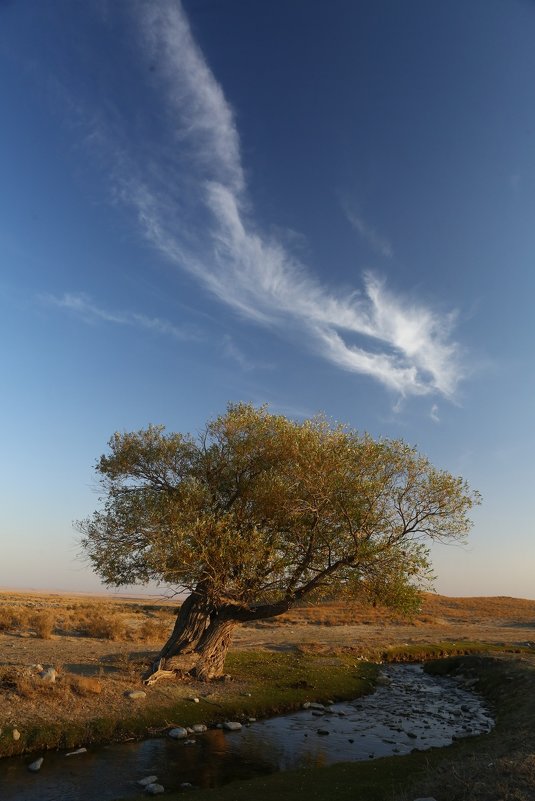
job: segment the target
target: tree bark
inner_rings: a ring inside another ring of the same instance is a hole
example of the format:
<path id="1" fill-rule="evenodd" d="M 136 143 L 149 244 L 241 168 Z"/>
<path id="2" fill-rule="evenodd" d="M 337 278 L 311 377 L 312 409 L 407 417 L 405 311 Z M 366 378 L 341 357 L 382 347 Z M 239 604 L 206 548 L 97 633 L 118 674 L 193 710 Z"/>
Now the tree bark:
<path id="1" fill-rule="evenodd" d="M 225 660 L 231 640 L 233 630 L 238 624 L 237 620 L 223 616 L 216 616 L 212 618 L 210 623 L 204 632 L 195 650 L 197 658 L 193 672 L 196 678 L 202 681 L 206 681 L 223 676 Z"/>
<path id="2" fill-rule="evenodd" d="M 198 643 L 210 623 L 210 609 L 200 594 L 193 592 L 184 602 L 181 606 L 171 634 L 143 679 L 145 683 L 150 684 L 165 676 L 171 677 L 178 672 L 188 672 L 197 659 L 193 654 Z"/>

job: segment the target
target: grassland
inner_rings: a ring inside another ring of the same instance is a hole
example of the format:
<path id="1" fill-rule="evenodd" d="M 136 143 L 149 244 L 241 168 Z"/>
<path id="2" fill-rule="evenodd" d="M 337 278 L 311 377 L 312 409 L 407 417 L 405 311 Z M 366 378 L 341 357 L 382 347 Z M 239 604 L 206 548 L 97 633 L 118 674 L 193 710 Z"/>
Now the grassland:
<path id="1" fill-rule="evenodd" d="M 532 653 L 535 640 L 535 602 L 508 598 L 449 598 L 427 594 L 420 613 L 410 621 L 382 610 L 344 603 L 298 608 L 276 620 L 259 622 L 238 631 L 226 667 L 233 678 L 232 682 L 202 685 L 167 682 L 146 689 L 147 697 L 133 702 L 125 694 L 140 687 L 140 675 L 172 627 L 176 604 L 159 600 L 2 593 L 0 603 L 0 755 L 124 739 L 165 731 L 170 725 L 215 722 L 229 717 L 258 716 L 294 708 L 304 700 L 353 697 L 372 688 L 375 667 L 369 662 L 415 660 L 476 653 L 494 654 L 490 659 L 475 661 L 466 667 L 481 674 L 481 686 L 499 713 L 496 734 L 474 741 L 435 753 L 360 765 L 337 765 L 313 777 L 311 771 L 260 780 L 253 787 L 222 789 L 205 799 L 245 799 L 245 791 L 263 799 L 293 799 L 306 794 L 312 799 L 405 799 L 409 780 L 424 794 L 451 801 L 469 799 L 516 801 L 532 799 L 525 787 L 535 787 L 535 685 Z M 40 667 L 55 667 L 58 679 L 51 685 L 39 677 Z M 12 737 L 14 729 L 21 733 L 18 741 Z"/>

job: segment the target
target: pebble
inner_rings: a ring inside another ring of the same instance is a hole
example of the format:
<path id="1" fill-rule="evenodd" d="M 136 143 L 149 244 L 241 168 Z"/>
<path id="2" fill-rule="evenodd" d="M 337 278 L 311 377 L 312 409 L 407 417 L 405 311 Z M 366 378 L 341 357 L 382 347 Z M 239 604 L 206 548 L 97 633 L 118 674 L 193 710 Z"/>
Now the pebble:
<path id="1" fill-rule="evenodd" d="M 165 788 L 160 784 L 156 783 L 151 783 L 146 786 L 146 790 L 148 794 L 153 795 L 161 794 L 165 792 Z"/>
<path id="2" fill-rule="evenodd" d="M 39 674 L 42 680 L 47 682 L 54 683 L 56 679 L 57 674 L 55 669 L 51 667 L 45 670 L 42 670 Z"/>
<path id="3" fill-rule="evenodd" d="M 186 728 L 182 727 L 176 727 L 171 729 L 168 733 L 169 736 L 174 739 L 184 739 L 188 737 L 188 733 Z"/>
<path id="4" fill-rule="evenodd" d="M 203 733 L 207 731 L 207 726 L 204 724 L 194 724 L 192 728 L 193 733 L 198 734 Z"/>
<path id="5" fill-rule="evenodd" d="M 84 753 L 87 753 L 87 748 L 83 747 L 81 747 L 73 751 L 66 754 L 66 756 L 70 756 L 77 755 Z"/>
<path id="6" fill-rule="evenodd" d="M 238 722 L 234 721 L 227 721 L 223 723 L 223 727 L 225 730 L 232 731 L 238 731 L 242 729 L 242 724 Z"/>
<path id="7" fill-rule="evenodd" d="M 20 739 L 21 735 L 19 731 L 15 728 L 12 732 L 12 736 L 13 740 L 17 741 Z"/>
<path id="8" fill-rule="evenodd" d="M 44 757 L 41 757 L 36 760 L 28 765 L 28 770 L 35 772 L 39 771 L 44 761 Z"/>
<path id="9" fill-rule="evenodd" d="M 158 776 L 154 775 L 153 775 L 146 777 L 138 781 L 138 784 L 143 787 L 147 787 L 148 785 L 156 783 L 158 779 Z"/>
<path id="10" fill-rule="evenodd" d="M 141 690 L 136 690 L 132 691 L 126 691 L 125 696 L 131 699 L 141 699 L 146 697 L 146 692 L 145 692 Z"/>

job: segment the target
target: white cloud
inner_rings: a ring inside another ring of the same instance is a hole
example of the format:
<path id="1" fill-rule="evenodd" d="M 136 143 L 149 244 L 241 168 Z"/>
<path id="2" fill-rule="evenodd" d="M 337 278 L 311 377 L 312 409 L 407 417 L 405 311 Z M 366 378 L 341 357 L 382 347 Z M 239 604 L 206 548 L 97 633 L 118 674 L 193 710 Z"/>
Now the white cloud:
<path id="1" fill-rule="evenodd" d="M 435 423 L 439 423 L 440 421 L 439 412 L 439 408 L 437 404 L 433 404 L 430 411 L 430 417 Z"/>
<path id="2" fill-rule="evenodd" d="M 176 326 L 165 319 L 149 317 L 140 313 L 124 311 L 111 311 L 97 306 L 88 295 L 81 293 L 65 293 L 59 297 L 51 294 L 41 295 L 40 300 L 45 303 L 64 309 L 75 314 L 88 323 L 102 321 L 122 325 L 133 326 L 152 331 L 157 334 L 168 335 L 180 340 L 190 340 L 200 338 L 193 332 Z"/>
<path id="3" fill-rule="evenodd" d="M 154 87 L 165 111 L 168 129 L 164 145 L 160 140 L 141 158 L 133 142 L 129 159 L 122 153 L 113 176 L 117 197 L 135 210 L 140 228 L 147 240 L 170 262 L 189 272 L 211 293 L 241 315 L 305 343 L 307 347 L 344 370 L 370 376 L 401 396 L 441 393 L 452 398 L 461 375 L 458 348 L 450 339 L 454 315 L 442 315 L 422 305 L 395 296 L 374 274 L 366 273 L 361 290 L 331 289 L 315 278 L 282 238 L 263 233 L 254 222 L 247 195 L 238 134 L 233 113 L 191 33 L 187 19 L 178 1 L 163 0 L 149 4 L 132 4 L 140 35 L 140 55 L 150 64 L 157 63 L 158 84 Z M 358 217 L 355 226 L 382 255 L 391 255 L 390 245 Z"/>

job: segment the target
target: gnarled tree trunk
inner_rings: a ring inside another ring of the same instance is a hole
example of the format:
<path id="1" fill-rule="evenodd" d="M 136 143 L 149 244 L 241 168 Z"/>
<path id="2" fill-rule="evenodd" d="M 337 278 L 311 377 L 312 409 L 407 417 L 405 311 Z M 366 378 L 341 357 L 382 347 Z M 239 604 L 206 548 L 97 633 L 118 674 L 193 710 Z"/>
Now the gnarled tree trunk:
<path id="1" fill-rule="evenodd" d="M 152 684 L 162 678 L 171 678 L 188 675 L 203 681 L 219 678 L 224 673 L 224 664 L 234 628 L 249 620 L 254 620 L 277 616 L 288 610 L 294 599 L 286 598 L 276 603 L 248 607 L 226 603 L 218 607 L 208 604 L 200 591 L 189 596 L 182 606 L 171 636 L 163 647 L 144 680 L 146 684 Z"/>
<path id="2" fill-rule="evenodd" d="M 198 659 L 194 654 L 195 649 L 210 622 L 210 608 L 200 594 L 193 592 L 182 604 L 171 634 L 144 678 L 144 683 L 151 684 L 163 677 L 171 677 L 179 673 L 188 672 Z"/>

